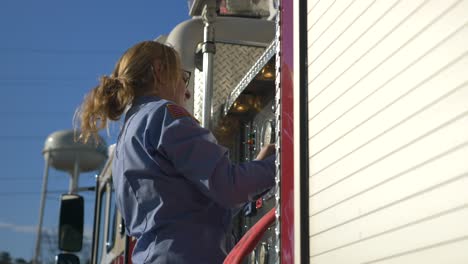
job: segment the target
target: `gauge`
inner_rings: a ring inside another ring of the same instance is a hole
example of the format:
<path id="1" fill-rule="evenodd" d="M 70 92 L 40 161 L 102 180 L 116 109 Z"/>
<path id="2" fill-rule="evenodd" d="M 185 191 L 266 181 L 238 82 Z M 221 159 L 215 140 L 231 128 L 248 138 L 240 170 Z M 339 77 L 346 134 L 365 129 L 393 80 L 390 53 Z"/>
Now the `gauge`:
<path id="1" fill-rule="evenodd" d="M 267 264 L 268 261 L 267 256 L 268 258 L 268 253 L 267 244 L 263 242 L 260 247 L 259 255 L 258 259 L 258 263 L 261 264 Z"/>
<path id="2" fill-rule="evenodd" d="M 248 263 L 251 264 L 256 264 L 256 254 L 255 249 L 249 256 L 249 258 Z"/>
<path id="3" fill-rule="evenodd" d="M 266 121 L 262 129 L 262 146 L 264 146 L 273 143 L 272 140 L 274 136 L 273 135 L 274 131 L 273 126 L 273 121 L 271 120 L 267 120 L 269 121 Z"/>

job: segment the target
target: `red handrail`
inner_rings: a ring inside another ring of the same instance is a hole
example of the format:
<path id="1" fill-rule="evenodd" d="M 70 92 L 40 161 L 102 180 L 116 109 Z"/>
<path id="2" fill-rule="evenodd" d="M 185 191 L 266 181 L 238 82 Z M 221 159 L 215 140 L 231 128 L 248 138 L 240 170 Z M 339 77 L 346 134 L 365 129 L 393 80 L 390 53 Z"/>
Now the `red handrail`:
<path id="1" fill-rule="evenodd" d="M 274 223 L 275 219 L 275 208 L 273 208 L 266 214 L 252 227 L 249 230 L 236 245 L 226 258 L 223 263 L 226 264 L 240 264 L 245 257 L 254 250 L 260 240 L 267 229 Z"/>

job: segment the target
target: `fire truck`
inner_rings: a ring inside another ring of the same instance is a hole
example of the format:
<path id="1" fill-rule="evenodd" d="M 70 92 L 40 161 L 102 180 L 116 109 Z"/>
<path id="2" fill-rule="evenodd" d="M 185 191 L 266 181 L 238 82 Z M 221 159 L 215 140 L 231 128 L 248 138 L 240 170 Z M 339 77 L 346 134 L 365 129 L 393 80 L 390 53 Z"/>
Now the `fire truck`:
<path id="1" fill-rule="evenodd" d="M 246 204 L 234 220 L 234 235 L 239 242 L 224 263 L 468 263 L 468 0 L 349 0 L 335 1 L 311 0 L 190 0 L 189 5 L 190 19 L 181 23 L 165 36 L 159 36 L 155 40 L 171 45 L 180 53 L 184 67 L 193 73 L 190 85 L 192 97 L 187 109 L 206 127 L 210 127 L 220 144 L 229 148 L 232 160 L 240 162 L 252 160 L 263 145 L 275 142 L 277 150 L 276 187 L 256 200 Z M 108 161 L 97 179 L 91 263 L 130 263 L 134 239 L 125 235 L 123 222 L 115 206 L 112 185 L 112 146 Z"/>

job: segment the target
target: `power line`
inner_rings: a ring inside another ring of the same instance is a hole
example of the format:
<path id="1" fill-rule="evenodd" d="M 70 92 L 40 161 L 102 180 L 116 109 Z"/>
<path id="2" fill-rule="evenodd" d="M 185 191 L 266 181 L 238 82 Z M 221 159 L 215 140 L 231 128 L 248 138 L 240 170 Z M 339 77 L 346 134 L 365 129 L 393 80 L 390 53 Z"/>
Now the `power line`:
<path id="1" fill-rule="evenodd" d="M 48 135 L 41 136 L 29 135 L 0 135 L 0 141 L 22 141 L 20 140 L 29 141 L 33 141 L 44 140 L 44 141 L 50 136 Z M 108 138 L 108 140 L 111 140 L 113 138 Z"/>
<path id="2" fill-rule="evenodd" d="M 0 141 L 11 140 L 24 140 L 31 141 L 42 140 L 46 140 L 48 136 L 33 136 L 25 135 L 27 136 L 13 135 L 0 135 Z"/>
<path id="3" fill-rule="evenodd" d="M 24 196 L 31 195 L 39 195 L 42 193 L 40 192 L 0 192 L 0 196 L 19 196 L 26 195 Z M 50 190 L 52 191 L 47 191 L 47 194 L 64 194 L 68 193 L 68 190 Z M 94 188 L 92 187 L 88 187 L 89 190 L 85 190 L 79 193 L 82 194 L 94 194 Z"/>
<path id="4" fill-rule="evenodd" d="M 98 79 L 95 77 L 91 78 L 84 78 L 74 79 L 70 78 L 62 79 L 0 79 L 0 82 L 4 82 L 6 83 L 10 82 L 17 83 L 15 82 L 21 83 L 25 83 L 44 82 L 71 82 L 86 81 L 90 81 L 92 78 L 94 82 L 95 81 Z"/>
<path id="5" fill-rule="evenodd" d="M 0 192 L 0 196 L 10 196 L 27 195 L 39 195 L 42 193 L 38 192 Z M 47 191 L 48 194 L 56 194 L 67 193 L 67 191 L 61 190 L 54 190 L 52 191 Z"/>
<path id="6" fill-rule="evenodd" d="M 0 115 L 35 115 L 33 116 L 42 115 L 46 116 L 51 115 L 66 115 L 71 117 L 75 114 L 73 112 L 69 112 L 53 111 L 48 112 L 34 111 L 12 111 L 4 112 L 0 111 Z"/>
<path id="7" fill-rule="evenodd" d="M 42 181 L 42 178 L 15 178 L 13 177 L 9 178 L 11 177 L 5 178 L 1 177 L 0 180 L 0 182 L 5 181 Z"/>
<path id="8" fill-rule="evenodd" d="M 80 54 L 78 55 L 87 54 L 93 55 L 100 54 L 104 55 L 111 54 L 118 54 L 122 53 L 122 51 L 114 50 L 110 50 L 88 49 L 75 50 L 71 49 L 54 49 L 50 48 L 38 49 L 37 48 L 31 49 L 9 48 L 0 48 L 0 51 L 23 53 L 47 54 Z"/>

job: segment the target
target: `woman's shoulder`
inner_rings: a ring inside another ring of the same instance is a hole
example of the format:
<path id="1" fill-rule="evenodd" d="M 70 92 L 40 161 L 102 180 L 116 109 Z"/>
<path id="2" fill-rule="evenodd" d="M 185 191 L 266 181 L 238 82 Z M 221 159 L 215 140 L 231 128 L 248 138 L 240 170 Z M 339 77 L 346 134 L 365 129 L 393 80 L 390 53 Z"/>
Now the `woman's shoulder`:
<path id="1" fill-rule="evenodd" d="M 160 100 L 151 101 L 144 105 L 144 113 L 145 111 L 146 115 L 153 116 L 157 116 L 162 117 L 167 111 L 167 105 L 173 104 L 171 103 L 173 102 L 163 99 L 158 99 Z"/>
<path id="2" fill-rule="evenodd" d="M 199 121 L 195 118 L 193 116 L 187 109 L 171 101 L 163 99 L 159 101 L 154 103 L 152 107 L 154 114 L 160 117 L 164 117 L 166 120 L 170 122 L 175 121 L 179 119 L 183 119 L 192 120 L 199 124 Z"/>

